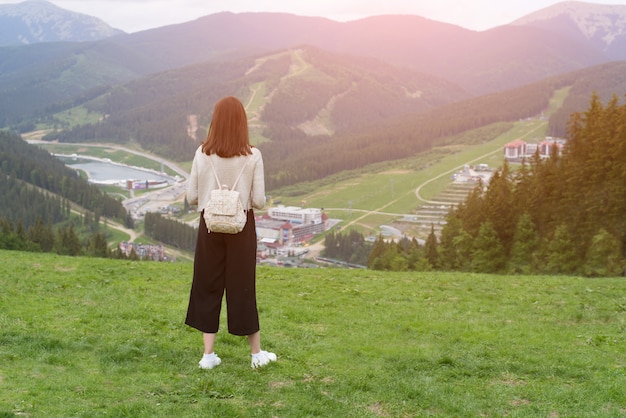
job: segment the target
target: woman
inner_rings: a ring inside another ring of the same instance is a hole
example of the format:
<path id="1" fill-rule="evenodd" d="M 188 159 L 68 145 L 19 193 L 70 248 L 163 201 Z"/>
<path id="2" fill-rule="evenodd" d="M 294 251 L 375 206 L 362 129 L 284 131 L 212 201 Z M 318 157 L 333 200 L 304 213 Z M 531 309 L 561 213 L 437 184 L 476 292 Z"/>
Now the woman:
<path id="1" fill-rule="evenodd" d="M 221 360 L 214 351 L 214 343 L 218 329 L 223 296 L 226 291 L 228 332 L 234 335 L 247 336 L 252 355 L 251 368 L 261 367 L 276 359 L 276 354 L 261 350 L 259 321 L 256 300 L 256 234 L 253 208 L 262 209 L 265 204 L 265 193 L 264 170 L 261 152 L 250 145 L 246 112 L 241 102 L 236 97 L 226 97 L 216 102 L 207 140 L 196 150 L 187 189 L 187 199 L 190 204 L 197 204 L 200 212 L 208 200 L 212 190 L 220 188 L 215 178 L 213 167 L 222 183 L 232 186 L 241 172 L 235 190 L 239 191 L 243 206 L 247 213 L 246 225 L 240 233 L 234 234 L 208 232 L 203 216 L 201 216 L 195 253 L 193 279 L 185 324 L 203 332 L 204 354 L 199 363 L 200 368 L 211 369 L 219 365 Z"/>

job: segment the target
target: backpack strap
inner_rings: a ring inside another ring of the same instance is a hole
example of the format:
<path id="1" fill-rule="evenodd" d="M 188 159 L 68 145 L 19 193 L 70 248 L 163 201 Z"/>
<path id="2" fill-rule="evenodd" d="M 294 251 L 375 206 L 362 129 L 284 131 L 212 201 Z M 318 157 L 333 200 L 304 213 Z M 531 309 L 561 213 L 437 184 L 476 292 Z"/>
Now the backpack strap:
<path id="1" fill-rule="evenodd" d="M 230 190 L 234 190 L 239 180 L 242 175 L 244 170 L 248 163 L 250 159 L 251 158 L 246 158 L 246 160 L 239 173 L 234 183 L 230 189 Z M 219 188 L 221 189 L 222 187 L 221 183 L 214 166 L 212 162 L 212 160 L 209 156 L 209 162 L 210 164 Z"/>

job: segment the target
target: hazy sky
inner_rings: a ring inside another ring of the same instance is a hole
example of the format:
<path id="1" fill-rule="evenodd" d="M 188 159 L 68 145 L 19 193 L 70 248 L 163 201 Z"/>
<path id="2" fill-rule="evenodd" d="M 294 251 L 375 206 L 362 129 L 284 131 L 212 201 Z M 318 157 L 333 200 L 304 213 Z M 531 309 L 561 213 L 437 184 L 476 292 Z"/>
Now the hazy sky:
<path id="1" fill-rule="evenodd" d="M 50 0 L 56 5 L 62 8 L 98 17 L 110 25 L 128 32 L 134 32 L 146 29 L 194 20 L 200 17 L 223 11 L 242 12 L 283 12 L 306 16 L 321 16 L 340 21 L 347 21 L 373 15 L 390 14 L 408 14 L 422 16 L 433 20 L 450 23 L 466 28 L 480 31 L 508 23 L 528 14 L 559 2 L 558 0 Z M 626 0 L 587 0 L 586 3 L 626 5 Z M 0 4 L 19 3 L 19 0 L 0 0 Z"/>

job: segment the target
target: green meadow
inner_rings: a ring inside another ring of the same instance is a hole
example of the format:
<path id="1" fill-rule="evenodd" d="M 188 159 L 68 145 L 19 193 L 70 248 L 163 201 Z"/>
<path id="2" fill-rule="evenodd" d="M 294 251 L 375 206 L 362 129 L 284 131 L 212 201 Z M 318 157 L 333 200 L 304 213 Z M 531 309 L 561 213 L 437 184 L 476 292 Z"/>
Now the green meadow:
<path id="1" fill-rule="evenodd" d="M 65 257 L 55 255 L 0 251 L 0 417 L 426 417 L 618 417 L 626 415 L 626 280 L 622 278 L 595 279 L 549 276 L 505 276 L 431 272 L 389 273 L 364 270 L 258 268 L 258 299 L 264 348 L 278 354 L 278 362 L 253 371 L 246 340 L 227 334 L 225 317 L 215 348 L 223 363 L 213 370 L 200 370 L 197 365 L 202 352 L 200 333 L 183 325 L 192 273 L 192 263 L 160 263 Z"/>

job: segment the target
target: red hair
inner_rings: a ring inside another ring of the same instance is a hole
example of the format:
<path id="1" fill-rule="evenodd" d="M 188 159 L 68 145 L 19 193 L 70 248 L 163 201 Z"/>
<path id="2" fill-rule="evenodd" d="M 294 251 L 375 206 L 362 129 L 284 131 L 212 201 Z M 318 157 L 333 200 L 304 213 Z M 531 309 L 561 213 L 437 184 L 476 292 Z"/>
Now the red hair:
<path id="1" fill-rule="evenodd" d="M 216 154 L 220 157 L 224 158 L 228 158 L 240 155 L 248 155 L 252 153 L 249 137 L 247 118 L 246 112 L 241 102 L 236 98 L 232 96 L 228 96 L 221 99 L 215 104 L 212 119 L 207 137 L 202 146 L 202 150 L 206 155 Z"/>

